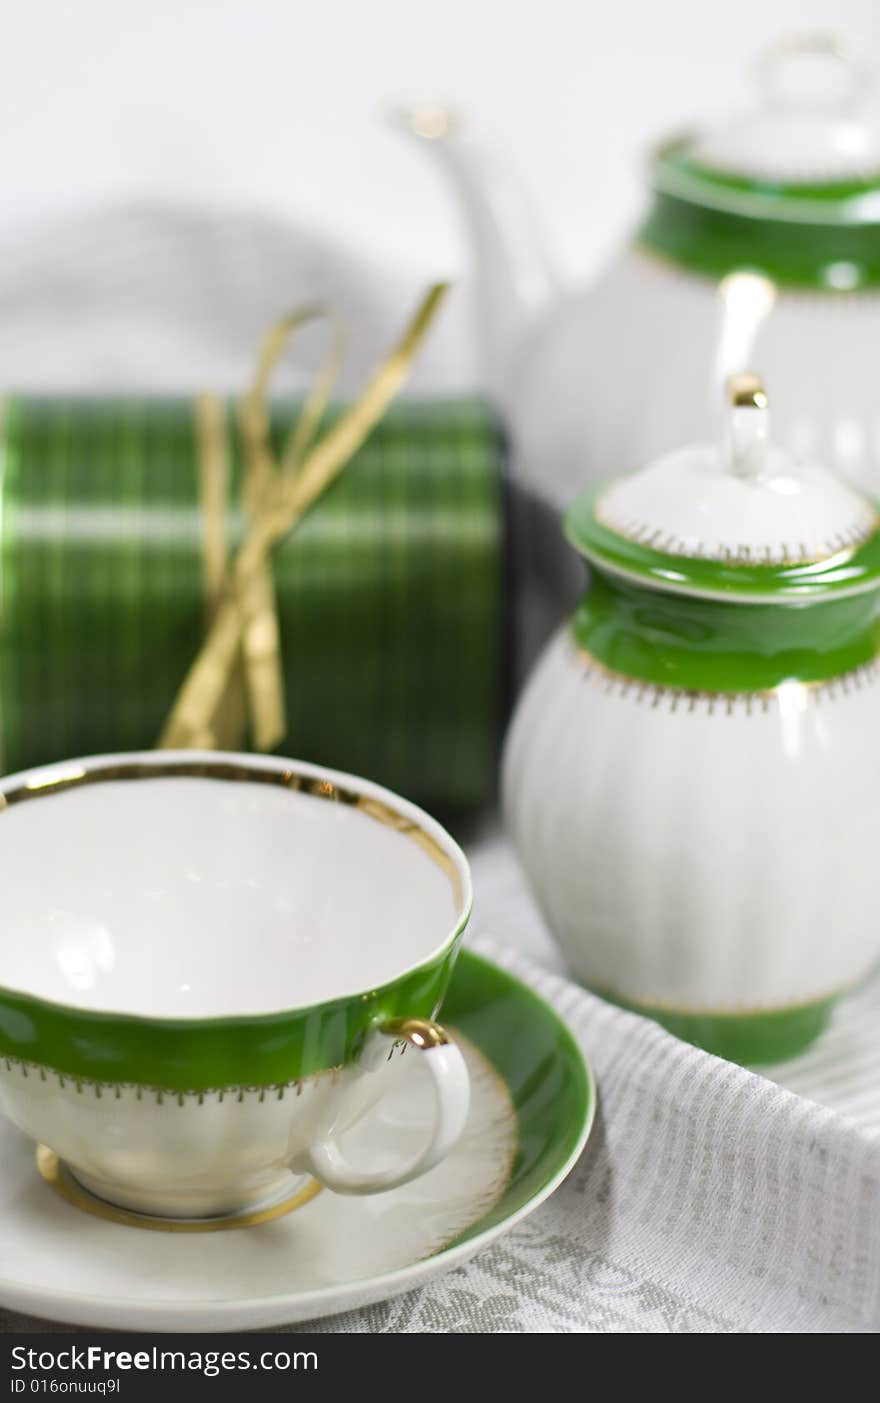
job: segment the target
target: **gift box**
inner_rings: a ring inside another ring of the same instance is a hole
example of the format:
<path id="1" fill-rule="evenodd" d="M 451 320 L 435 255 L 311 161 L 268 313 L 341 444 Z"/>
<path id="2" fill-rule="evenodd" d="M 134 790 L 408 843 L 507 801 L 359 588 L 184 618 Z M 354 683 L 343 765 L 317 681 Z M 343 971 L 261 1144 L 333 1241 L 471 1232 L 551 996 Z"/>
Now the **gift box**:
<path id="1" fill-rule="evenodd" d="M 271 558 L 283 665 L 286 726 L 281 752 L 363 774 L 445 812 L 467 809 L 485 798 L 493 784 L 508 672 L 506 606 L 508 535 L 502 442 L 492 415 L 479 401 L 398 402 Z M 0 484 L 0 773 L 76 755 L 154 746 L 210 619 L 221 554 L 234 552 L 248 528 L 241 492 L 245 463 L 234 403 L 217 401 L 207 439 L 203 401 L 11 398 L 4 403 Z M 295 421 L 296 407 L 276 405 L 271 410 L 272 439 L 281 446 Z M 220 458 L 210 452 L 210 433 L 223 439 Z"/>

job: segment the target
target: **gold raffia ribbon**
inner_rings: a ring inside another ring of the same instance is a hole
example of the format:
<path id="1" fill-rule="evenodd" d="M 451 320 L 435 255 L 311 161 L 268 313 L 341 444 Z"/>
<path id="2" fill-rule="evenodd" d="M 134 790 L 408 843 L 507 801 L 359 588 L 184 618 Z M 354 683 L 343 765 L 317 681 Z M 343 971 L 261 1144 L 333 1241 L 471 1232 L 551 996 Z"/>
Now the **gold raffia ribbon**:
<path id="1" fill-rule="evenodd" d="M 296 329 L 326 314 L 317 306 L 293 313 L 271 329 L 262 349 L 254 384 L 240 406 L 239 419 L 247 466 L 244 489 L 244 504 L 250 520 L 255 521 L 279 477 L 298 471 L 305 452 L 315 437 L 344 358 L 346 338 L 342 327 L 335 327 L 330 351 L 290 436 L 281 465 L 276 465 L 271 445 L 268 394 L 271 377 L 289 339 Z M 272 750 L 285 736 L 285 708 L 280 632 L 272 571 L 267 557 L 240 590 L 239 605 L 242 618 L 242 660 L 255 749 Z"/>
<path id="2" fill-rule="evenodd" d="M 217 513 L 226 504 L 222 482 L 228 480 L 226 445 L 222 442 L 222 408 L 212 414 L 202 399 L 197 407 L 197 428 L 202 464 L 201 503 L 210 516 L 205 525 L 205 577 L 210 609 L 205 639 L 182 684 L 156 745 L 164 749 L 235 748 L 242 743 L 245 714 L 234 702 L 242 672 L 254 747 L 266 751 L 278 745 L 285 735 L 285 713 L 278 615 L 270 561 L 272 552 L 334 480 L 374 428 L 406 380 L 414 359 L 448 287 L 440 283 L 430 288 L 393 351 L 377 369 L 361 393 L 322 437 L 317 434 L 344 355 L 345 334 L 337 327 L 328 356 L 278 462 L 271 446 L 267 392 L 274 368 L 293 331 L 324 313 L 317 307 L 291 314 L 271 330 L 263 346 L 253 386 L 240 406 L 239 421 L 246 464 L 243 497 L 249 527 L 231 565 L 227 564 L 225 534 L 218 545 Z"/>
<path id="3" fill-rule="evenodd" d="M 203 532 L 203 579 L 208 623 L 218 603 L 226 579 L 228 558 L 226 523 L 227 519 L 230 469 L 224 405 L 215 395 L 203 394 L 195 402 L 195 417 L 199 472 L 199 494 Z"/>
<path id="4" fill-rule="evenodd" d="M 228 572 L 228 543 L 227 534 L 231 470 L 226 406 L 215 394 L 202 394 L 195 401 L 195 422 L 203 546 L 203 579 L 205 602 L 205 628 L 209 627 L 222 598 Z M 236 666 L 221 705 L 203 736 L 192 735 L 190 745 L 209 748 L 227 739 L 231 747 L 247 731 L 247 703 L 241 667 Z"/>

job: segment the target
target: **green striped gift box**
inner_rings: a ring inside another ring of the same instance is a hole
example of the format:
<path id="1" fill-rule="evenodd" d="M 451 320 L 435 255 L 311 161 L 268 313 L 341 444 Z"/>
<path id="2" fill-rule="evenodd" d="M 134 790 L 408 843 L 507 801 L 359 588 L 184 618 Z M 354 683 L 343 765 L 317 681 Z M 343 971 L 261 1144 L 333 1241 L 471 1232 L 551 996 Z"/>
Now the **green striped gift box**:
<path id="1" fill-rule="evenodd" d="M 507 528 L 501 444 L 492 415 L 479 401 L 398 403 L 273 558 L 283 650 L 288 726 L 282 752 L 368 776 L 449 813 L 477 805 L 492 789 L 504 697 Z M 199 447 L 193 402 L 182 400 L 57 400 L 14 398 L 4 402 L 0 468 L 0 773 L 85 753 L 152 746 L 202 637 L 206 617 L 205 524 L 199 497 Z M 237 489 L 244 468 L 232 404 L 226 407 L 231 486 L 228 539 L 233 547 L 246 527 Z M 275 406 L 272 427 L 280 447 L 294 412 Z"/>

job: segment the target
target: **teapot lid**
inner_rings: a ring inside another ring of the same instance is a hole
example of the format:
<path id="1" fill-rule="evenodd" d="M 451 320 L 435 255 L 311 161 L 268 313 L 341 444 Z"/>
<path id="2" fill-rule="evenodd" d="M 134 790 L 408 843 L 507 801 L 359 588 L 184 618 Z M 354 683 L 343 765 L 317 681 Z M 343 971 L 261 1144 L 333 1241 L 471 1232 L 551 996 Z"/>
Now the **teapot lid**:
<path id="1" fill-rule="evenodd" d="M 757 65 L 761 96 L 752 108 L 721 123 L 667 144 L 657 155 L 654 174 L 658 189 L 698 203 L 746 214 L 819 223 L 880 221 L 880 116 L 874 75 L 842 42 L 833 36 L 814 35 L 783 41 L 765 53 Z"/>
<path id="2" fill-rule="evenodd" d="M 724 595 L 747 602 L 799 601 L 825 593 L 854 593 L 880 586 L 880 520 L 873 502 L 819 464 L 799 460 L 770 442 L 768 397 L 758 376 L 748 373 L 731 377 L 722 440 L 718 445 L 694 445 L 671 453 L 638 471 L 579 496 L 566 518 L 566 534 L 574 546 L 590 560 L 620 575 L 669 591 L 709 597 Z"/>

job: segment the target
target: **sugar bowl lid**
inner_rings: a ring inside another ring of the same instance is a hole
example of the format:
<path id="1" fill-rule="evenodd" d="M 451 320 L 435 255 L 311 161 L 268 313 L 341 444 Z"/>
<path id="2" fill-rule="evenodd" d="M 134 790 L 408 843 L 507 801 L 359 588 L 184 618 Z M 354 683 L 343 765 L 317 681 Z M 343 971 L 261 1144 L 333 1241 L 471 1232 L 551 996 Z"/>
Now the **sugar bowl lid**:
<path id="1" fill-rule="evenodd" d="M 665 145 L 656 157 L 654 175 L 656 187 L 694 202 L 743 214 L 814 223 L 874 223 L 880 220 L 880 116 L 876 80 L 859 56 L 836 36 L 817 34 L 782 41 L 766 52 L 757 64 L 758 97 L 747 110 Z"/>
<path id="2" fill-rule="evenodd" d="M 730 379 L 722 435 L 716 445 L 693 445 L 667 455 L 636 472 L 584 492 L 566 515 L 566 535 L 585 558 L 613 573 L 665 590 L 707 597 L 722 595 L 740 602 L 796 602 L 827 593 L 842 594 L 880 588 L 880 520 L 873 502 L 822 466 L 796 458 L 770 441 L 768 397 L 758 376 L 746 372 Z"/>

